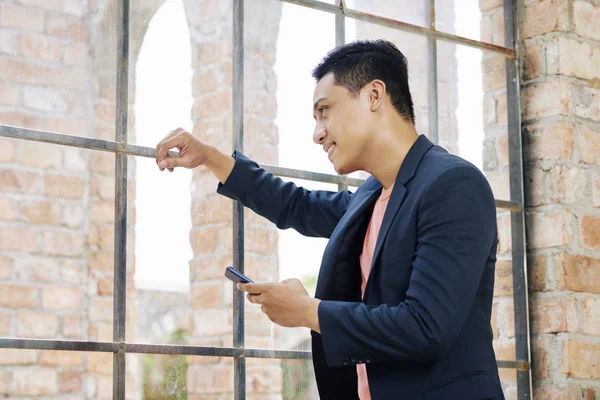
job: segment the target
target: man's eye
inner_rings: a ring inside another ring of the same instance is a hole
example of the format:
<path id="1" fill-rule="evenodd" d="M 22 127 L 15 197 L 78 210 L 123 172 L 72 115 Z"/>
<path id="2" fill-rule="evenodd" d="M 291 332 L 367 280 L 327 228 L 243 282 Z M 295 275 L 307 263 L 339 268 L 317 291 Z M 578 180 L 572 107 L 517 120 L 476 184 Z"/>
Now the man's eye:
<path id="1" fill-rule="evenodd" d="M 321 113 L 319 114 L 322 114 L 326 108 L 324 107 L 321 107 L 317 110 Z"/>

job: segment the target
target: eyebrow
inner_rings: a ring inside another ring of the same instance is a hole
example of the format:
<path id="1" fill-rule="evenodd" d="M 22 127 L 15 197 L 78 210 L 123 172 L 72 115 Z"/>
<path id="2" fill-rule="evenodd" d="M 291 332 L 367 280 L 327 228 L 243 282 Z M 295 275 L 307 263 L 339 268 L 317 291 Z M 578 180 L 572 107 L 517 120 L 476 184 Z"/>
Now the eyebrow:
<path id="1" fill-rule="evenodd" d="M 328 98 L 324 97 L 322 97 L 318 99 L 314 104 L 313 108 L 313 112 L 317 110 L 317 108 L 320 102 L 325 100 Z"/>

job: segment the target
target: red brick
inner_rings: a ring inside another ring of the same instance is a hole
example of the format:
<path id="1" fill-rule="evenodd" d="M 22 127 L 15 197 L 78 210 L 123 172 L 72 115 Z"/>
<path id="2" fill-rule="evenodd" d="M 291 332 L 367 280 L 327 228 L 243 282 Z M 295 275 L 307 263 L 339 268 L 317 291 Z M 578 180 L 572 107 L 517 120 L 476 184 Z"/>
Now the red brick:
<path id="1" fill-rule="evenodd" d="M 208 368 L 200 366 L 193 366 L 188 369 L 188 390 L 190 394 L 202 394 L 204 395 L 214 393 L 229 393 L 233 391 L 233 369 L 229 367 L 212 368 Z"/>
<path id="2" fill-rule="evenodd" d="M 74 351 L 64 351 L 42 350 L 40 353 L 40 364 L 44 366 L 69 366 L 73 367 L 77 366 L 81 366 L 83 361 L 83 353 Z"/>
<path id="3" fill-rule="evenodd" d="M 98 250 L 112 252 L 114 251 L 114 226 L 111 224 L 93 224 L 90 230 L 90 233 L 88 238 L 89 244 L 93 250 Z"/>
<path id="4" fill-rule="evenodd" d="M 598 40 L 600 40 L 600 26 L 597 24 L 600 19 L 600 5 L 594 5 L 586 1 L 580 1 L 578 0 L 573 3 L 573 16 L 575 32 L 579 35 L 583 37 Z"/>
<path id="5" fill-rule="evenodd" d="M 7 27 L 41 32 L 44 30 L 45 20 L 44 13 L 40 10 L 32 9 L 28 7 L 24 7 L 5 5 L 0 10 L 0 25 Z"/>
<path id="6" fill-rule="evenodd" d="M 568 167 L 564 165 L 557 165 L 550 170 L 551 192 L 551 201 L 554 203 L 567 204 L 578 203 L 587 201 L 584 197 L 587 179 L 586 170 L 575 167 Z"/>
<path id="7" fill-rule="evenodd" d="M 84 42 L 72 42 L 64 47 L 63 52 L 63 61 L 64 65 L 84 68 L 88 66 L 89 62 L 89 54 L 88 44 Z"/>
<path id="8" fill-rule="evenodd" d="M 229 288 L 224 287 L 223 282 L 219 281 L 215 282 L 208 282 L 200 284 L 195 284 L 190 287 L 190 304 L 193 309 L 203 309 L 223 307 L 225 296 L 224 291 Z"/>
<path id="9" fill-rule="evenodd" d="M 38 355 L 37 357 L 38 352 L 33 350 L 13 349 L 6 349 L 2 348 L 4 349 L 0 349 L 0 365 L 32 365 L 37 363 Z"/>
<path id="10" fill-rule="evenodd" d="M 0 172 L 0 186 L 4 192 L 34 195 L 42 193 L 42 180 L 40 175 L 33 173 L 25 172 L 17 170 L 3 169 Z"/>
<path id="11" fill-rule="evenodd" d="M 60 278 L 61 282 L 75 284 L 80 284 L 84 282 L 84 269 L 83 265 L 81 261 L 73 260 L 65 260 L 61 262 L 60 273 Z"/>
<path id="12" fill-rule="evenodd" d="M 204 66 L 231 60 L 231 56 L 232 42 L 231 38 L 224 38 L 224 39 L 212 42 L 201 43 L 192 47 L 192 64 L 198 61 L 198 65 Z"/>
<path id="13" fill-rule="evenodd" d="M 78 310 L 82 304 L 83 294 L 82 289 L 78 288 L 60 287 L 59 286 L 53 287 L 49 286 L 42 289 L 42 303 L 45 310 Z"/>
<path id="14" fill-rule="evenodd" d="M 82 372 L 74 370 L 67 370 L 59 373 L 59 384 L 61 393 L 76 393 L 82 391 Z"/>
<path id="15" fill-rule="evenodd" d="M 594 297 L 588 297 L 583 301 L 582 312 L 582 333 L 590 335 L 600 336 L 600 298 Z"/>
<path id="16" fill-rule="evenodd" d="M 59 274 L 59 265 L 57 260 L 53 258 L 35 257 L 19 257 L 15 262 L 15 269 L 16 279 L 20 282 L 54 282 Z"/>
<path id="17" fill-rule="evenodd" d="M 87 355 L 87 372 L 105 374 L 112 374 L 112 364 L 113 355 L 110 353 L 92 352 Z"/>
<path id="18" fill-rule="evenodd" d="M 50 35 L 65 39 L 70 39 L 76 41 L 89 41 L 89 34 L 85 21 L 77 17 L 67 16 L 52 16 L 48 18 L 47 25 L 47 30 Z"/>
<path id="19" fill-rule="evenodd" d="M 2 72 L 2 76 L 5 80 L 18 83 L 43 83 L 43 70 L 41 66 L 31 61 L 24 61 L 7 58 L 0 58 L 0 69 Z"/>
<path id="20" fill-rule="evenodd" d="M 1 255 L 0 256 L 0 280 L 10 280 L 12 275 L 12 260 L 9 256 Z"/>
<path id="21" fill-rule="evenodd" d="M 31 311 L 23 311 L 18 313 L 17 318 L 17 337 L 34 338 L 56 338 L 58 334 L 58 316 L 53 313 L 47 313 Z"/>
<path id="22" fill-rule="evenodd" d="M 561 384 L 561 385 L 552 384 L 551 386 L 538 387 L 533 390 L 533 399 L 554 400 L 562 400 L 569 399 L 569 388 Z"/>
<path id="23" fill-rule="evenodd" d="M 52 368 L 32 368 L 30 369 L 24 369 L 18 373 L 13 374 L 12 389 L 15 396 L 44 396 L 53 395 L 58 393 L 58 386 L 57 371 Z"/>
<path id="24" fill-rule="evenodd" d="M 569 123 L 565 121 L 560 121 L 555 123 L 542 123 L 525 126 L 524 131 L 525 148 L 524 154 L 524 158 L 529 161 L 538 160 L 552 160 L 561 159 L 566 160 L 571 159 L 573 152 L 573 126 Z"/>
<path id="25" fill-rule="evenodd" d="M 0 138 L 0 148 L 2 148 L 2 152 L 0 152 L 0 162 L 4 163 L 12 161 L 14 153 L 14 149 L 16 142 L 12 139 L 4 138 Z"/>
<path id="26" fill-rule="evenodd" d="M 113 303 L 112 299 L 97 298 L 91 300 L 89 315 L 90 321 L 97 322 L 111 322 L 113 315 Z"/>
<path id="27" fill-rule="evenodd" d="M 523 78 L 527 80 L 533 79 L 541 75 L 542 70 L 542 49 L 540 45 L 536 44 L 529 44 L 527 41 L 525 47 L 525 52 L 522 65 L 523 69 Z"/>
<path id="28" fill-rule="evenodd" d="M 42 242 L 41 251 L 48 255 L 59 256 L 66 256 L 70 257 L 81 256 L 84 254 L 85 246 L 85 237 L 83 233 L 63 231 L 48 231 L 42 233 Z"/>
<path id="29" fill-rule="evenodd" d="M 92 257 L 89 264 L 89 269 L 92 271 L 99 271 L 112 272 L 114 269 L 114 253 L 103 251 L 98 252 L 93 252 Z"/>
<path id="30" fill-rule="evenodd" d="M 59 204 L 46 201 L 26 201 L 19 204 L 19 211 L 23 220 L 29 224 L 34 225 L 57 225 L 60 220 L 60 206 Z"/>
<path id="31" fill-rule="evenodd" d="M 567 210 L 556 209 L 543 212 L 532 212 L 527 215 L 528 227 L 528 240 L 531 249 L 538 249 L 561 246 L 565 246 L 570 244 L 573 236 L 571 224 L 573 217 Z"/>
<path id="32" fill-rule="evenodd" d="M 94 221 L 103 222 L 114 223 L 115 212 L 115 208 L 114 201 L 92 201 L 90 205 L 90 219 Z"/>
<path id="33" fill-rule="evenodd" d="M 103 296 L 112 296 L 114 292 L 114 279 L 111 277 L 106 277 L 98 280 L 98 289 L 97 291 L 98 295 Z"/>
<path id="34" fill-rule="evenodd" d="M 58 39 L 46 36 L 44 34 L 28 33 L 24 33 L 21 35 L 20 46 L 20 54 L 25 57 L 36 59 L 47 62 L 56 62 L 60 60 L 61 54 L 61 44 Z"/>
<path id="35" fill-rule="evenodd" d="M 573 297 L 550 297 L 536 298 L 531 301 L 531 307 L 532 329 L 533 333 L 547 333 L 570 332 L 576 332 L 578 329 L 578 321 L 576 305 Z"/>
<path id="36" fill-rule="evenodd" d="M 503 302 L 499 304 L 498 312 L 500 333 L 502 337 L 510 338 L 514 338 L 515 336 L 514 308 L 513 302 Z"/>
<path id="37" fill-rule="evenodd" d="M 558 289 L 580 292 L 596 293 L 600 294 L 600 259 L 582 255 L 561 254 L 554 256 L 554 262 L 556 266 L 556 272 Z"/>
<path id="38" fill-rule="evenodd" d="M 26 228 L 4 226 L 0 226 L 0 245 L 3 250 L 9 251 L 36 252 L 38 245 L 38 234 L 35 232 Z"/>
<path id="39" fill-rule="evenodd" d="M 498 125 L 506 127 L 508 122 L 507 100 L 506 93 L 504 92 L 498 96 L 496 104 L 496 111 L 497 121 Z M 501 165 L 508 165 L 508 134 L 503 134 L 500 138 L 502 146 L 497 149 L 502 156 L 501 161 L 502 161 Z"/>
<path id="40" fill-rule="evenodd" d="M 29 128 L 35 129 L 39 129 L 40 125 L 41 118 L 37 115 L 33 114 L 26 110 L 19 109 L 14 111 L 0 111 L 0 119 L 3 124 Z M 0 67 L 2 63 L 0 59 Z"/>
<path id="41" fill-rule="evenodd" d="M 18 101 L 18 86 L 10 82 L 0 82 L 0 105 L 6 105 L 13 106 L 17 105 Z"/>
<path id="42" fill-rule="evenodd" d="M 512 261 L 508 260 L 499 260 L 496 264 L 494 294 L 495 297 L 506 296 L 512 296 L 513 290 Z"/>
<path id="43" fill-rule="evenodd" d="M 527 206 L 534 207 L 547 203 L 545 195 L 547 186 L 546 181 L 547 174 L 540 168 L 536 166 L 531 166 L 525 169 L 524 173 L 525 185 L 528 188 L 525 200 Z"/>
<path id="44" fill-rule="evenodd" d="M 54 88 L 69 89 L 79 93 L 80 94 L 87 93 L 90 89 L 90 84 L 88 75 L 86 71 L 79 70 L 60 67 L 53 68 L 46 68 L 44 80 L 46 84 Z M 80 105 L 80 98 L 74 98 L 78 105 Z M 80 117 L 84 117 L 83 113 L 80 113 Z"/>
<path id="45" fill-rule="evenodd" d="M 83 2 L 79 0 L 64 0 L 63 9 L 64 12 L 71 15 L 80 16 L 78 17 L 84 16 L 84 14 L 87 10 L 87 6 L 88 6 L 87 2 Z"/>
<path id="46" fill-rule="evenodd" d="M 546 61 L 547 73 L 554 75 L 558 74 L 573 77 L 585 79 L 592 79 L 600 77 L 600 49 L 596 49 L 588 43 L 562 37 L 550 42 L 546 46 Z"/>
<path id="47" fill-rule="evenodd" d="M 62 149 L 55 145 L 50 145 L 42 143 L 30 142 L 24 142 L 19 144 L 19 148 L 17 156 L 17 161 L 19 164 L 31 167 L 47 169 L 48 168 L 60 168 L 62 161 Z"/>
<path id="48" fill-rule="evenodd" d="M 247 369 L 246 381 L 249 394 L 277 394 L 281 393 L 282 387 L 282 371 L 281 366 L 273 368 L 259 368 L 252 366 Z"/>
<path id="49" fill-rule="evenodd" d="M 568 0 L 539 0 L 524 8 L 523 14 L 521 18 L 521 38 L 524 39 L 543 34 L 555 31 L 568 29 Z"/>
<path id="50" fill-rule="evenodd" d="M 14 219 L 15 215 L 14 211 L 13 210 L 13 200 L 7 197 L 0 197 L 0 220 L 4 220 L 5 221 Z"/>
<path id="51" fill-rule="evenodd" d="M 44 179 L 45 189 L 45 195 L 52 197 L 59 197 L 69 199 L 81 199 L 84 193 L 85 185 L 85 181 L 79 177 L 66 175 L 50 174 L 46 174 Z"/>
<path id="52" fill-rule="evenodd" d="M 522 91 L 522 96 L 523 100 L 522 104 L 524 120 L 527 120 L 547 116 L 566 115 L 571 115 L 571 88 L 569 82 L 561 79 L 552 79 L 547 81 L 537 83 L 526 86 Z"/>
<path id="53" fill-rule="evenodd" d="M 40 8 L 52 11 L 61 11 L 61 6 L 62 0 L 19 0 L 19 3 L 29 8 L 34 7 Z"/>
<path id="54" fill-rule="evenodd" d="M 43 128 L 46 130 L 67 135 L 80 136 L 88 136 L 86 133 L 87 129 L 85 121 L 80 119 L 60 117 L 45 117 Z M 65 156 L 65 165 L 66 163 L 66 155 L 69 150 L 80 153 L 83 150 L 72 148 L 61 149 Z"/>
<path id="55" fill-rule="evenodd" d="M 532 370 L 535 380 L 539 382 L 550 377 L 550 357 L 549 353 L 550 345 L 550 340 L 545 338 L 540 338 L 532 340 Z"/>
<path id="56" fill-rule="evenodd" d="M 80 228 L 84 222 L 84 212 L 81 206 L 77 205 L 66 205 L 63 209 L 62 218 L 61 223 L 65 226 L 72 229 Z"/>
<path id="57" fill-rule="evenodd" d="M 190 233 L 190 238 L 192 249 L 195 254 L 207 254 L 214 253 L 218 248 L 222 248 L 228 246 L 227 239 L 229 239 L 233 236 L 227 234 L 227 229 L 231 232 L 230 228 L 225 229 L 221 227 L 207 227 L 209 228 L 197 229 L 192 229 Z"/>
<path id="58" fill-rule="evenodd" d="M 25 107 L 32 110 L 52 113 L 65 114 L 69 111 L 69 102 L 64 92 L 57 91 L 54 87 L 43 87 L 25 86 L 22 91 L 23 103 Z"/>
<path id="59" fill-rule="evenodd" d="M 224 115 L 230 113 L 232 108 L 232 93 L 228 90 L 221 90 L 221 91 L 208 95 L 197 100 L 194 106 L 198 113 L 198 117 L 201 119 L 206 119 Z"/>
<path id="60" fill-rule="evenodd" d="M 575 340 L 566 340 L 564 343 L 564 360 L 565 358 L 564 371 L 568 377 L 579 379 L 600 379 L 600 344 L 591 343 Z"/>
<path id="61" fill-rule="evenodd" d="M 516 352 L 515 345 L 512 341 L 510 342 L 494 341 L 493 345 L 497 360 L 501 360 L 512 361 L 516 360 Z M 500 378 L 503 383 L 514 381 L 516 377 L 513 370 L 502 368 L 499 371 Z"/>
<path id="62" fill-rule="evenodd" d="M 10 312 L 0 311 L 0 336 L 8 337 L 11 333 L 11 316 Z M 0 357 L 1 359 L 2 352 L 0 349 Z M 0 363 L 1 365 L 1 360 Z"/>
<path id="63" fill-rule="evenodd" d="M 600 174 L 598 174 L 592 178 L 592 192 L 593 206 L 596 208 L 600 207 Z"/>
<path id="64" fill-rule="evenodd" d="M 493 303 L 492 305 L 491 322 L 491 326 L 494 340 L 498 339 L 499 335 L 498 324 L 498 320 L 497 313 L 498 303 Z"/>
<path id="65" fill-rule="evenodd" d="M 573 91 L 573 114 L 577 117 L 588 119 L 598 122 L 600 122 L 600 88 L 595 87 L 592 85 L 588 85 L 584 86 L 573 86 L 572 93 Z M 580 136 L 582 133 L 582 129 L 580 124 Z M 583 131 L 583 134 L 590 131 Z M 593 145 L 597 145 L 596 141 Z"/>
<path id="66" fill-rule="evenodd" d="M 581 245 L 585 248 L 597 250 L 600 249 L 600 218 L 591 216 L 584 216 L 580 218 L 580 225 Z"/>
<path id="67" fill-rule="evenodd" d="M 66 338 L 73 339 L 82 339 L 83 333 L 84 333 L 83 320 L 81 316 L 75 315 L 66 315 L 62 317 L 61 331 L 62 335 Z"/>
<path id="68" fill-rule="evenodd" d="M 579 124 L 579 128 L 578 145 L 581 159 L 584 163 L 596 165 L 600 166 L 600 131 L 592 129 L 583 124 Z"/>

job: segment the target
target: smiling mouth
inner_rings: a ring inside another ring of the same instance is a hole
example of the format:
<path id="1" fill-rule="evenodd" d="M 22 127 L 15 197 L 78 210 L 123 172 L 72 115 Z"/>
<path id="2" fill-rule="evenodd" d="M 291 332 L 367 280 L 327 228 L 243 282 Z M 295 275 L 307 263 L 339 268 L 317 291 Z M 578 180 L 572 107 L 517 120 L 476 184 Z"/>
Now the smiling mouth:
<path id="1" fill-rule="evenodd" d="M 333 144 L 328 148 L 327 152 L 329 160 L 331 161 L 332 157 L 333 152 L 334 153 L 336 146 L 337 145 Z"/>

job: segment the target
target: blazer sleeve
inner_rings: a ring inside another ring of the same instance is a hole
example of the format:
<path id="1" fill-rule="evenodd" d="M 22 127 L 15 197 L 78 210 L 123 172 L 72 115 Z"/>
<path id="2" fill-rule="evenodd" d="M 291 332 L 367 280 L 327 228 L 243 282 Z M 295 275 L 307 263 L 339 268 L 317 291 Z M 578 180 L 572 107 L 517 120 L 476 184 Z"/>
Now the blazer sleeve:
<path id="1" fill-rule="evenodd" d="M 440 358 L 452 345 L 464 324 L 473 305 L 490 250 L 496 244 L 497 238 L 495 202 L 490 188 L 484 176 L 474 166 L 461 165 L 451 167 L 440 174 L 425 192 L 418 210 L 417 227 L 417 245 L 412 272 L 405 300 L 397 305 L 370 306 L 363 303 L 321 301 L 318 311 L 322 338 L 329 367 L 345 365 L 351 360 L 356 363 L 393 361 L 398 359 L 433 360 Z"/>
<path id="2" fill-rule="evenodd" d="M 293 228 L 304 236 L 329 238 L 334 229 L 346 210 L 352 196 L 350 191 L 335 192 L 331 191 L 311 191 L 297 186 L 291 182 L 286 182 L 261 168 L 257 163 L 249 159 L 243 153 L 235 151 L 233 155 L 235 162 L 233 170 L 225 183 L 219 183 L 217 189 L 218 193 L 234 200 L 238 200 L 245 206 L 272 222 L 280 229 Z"/>

